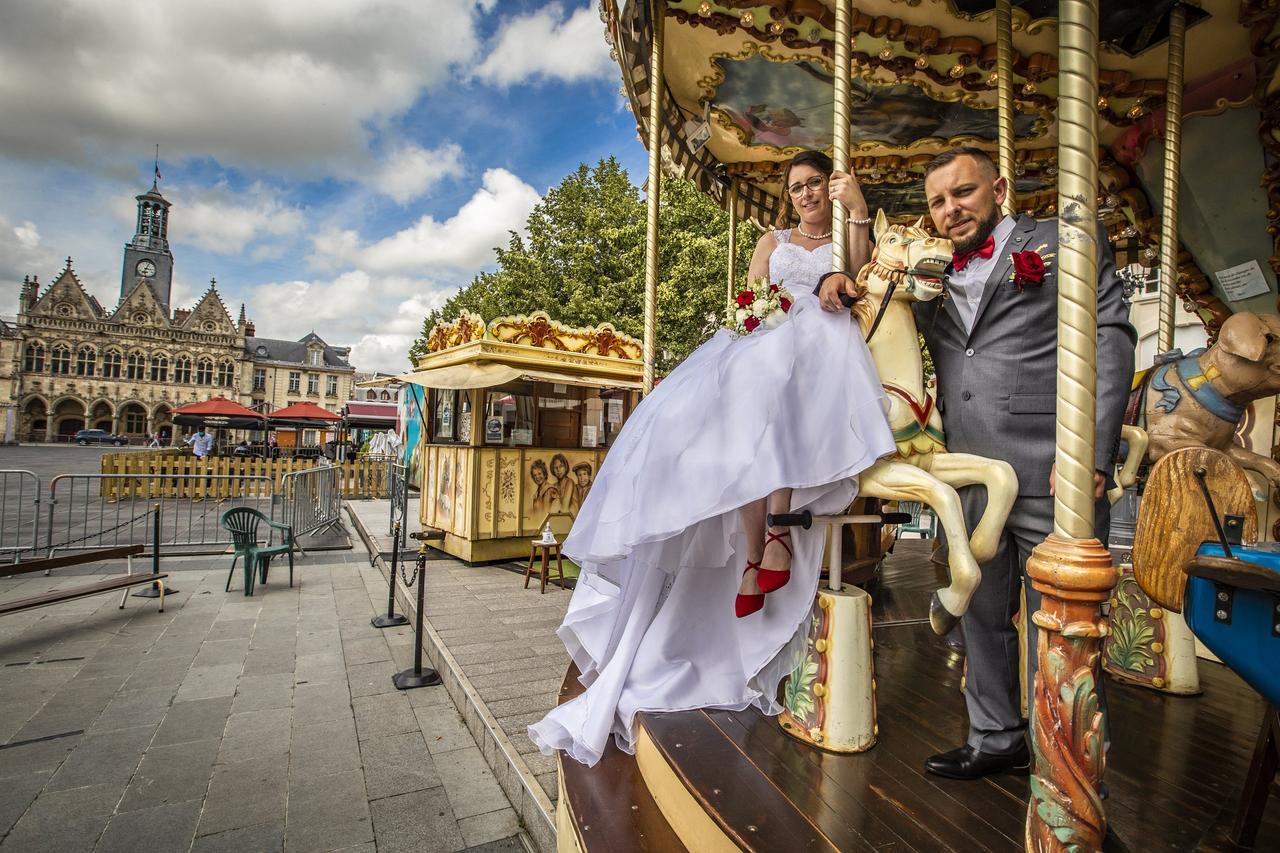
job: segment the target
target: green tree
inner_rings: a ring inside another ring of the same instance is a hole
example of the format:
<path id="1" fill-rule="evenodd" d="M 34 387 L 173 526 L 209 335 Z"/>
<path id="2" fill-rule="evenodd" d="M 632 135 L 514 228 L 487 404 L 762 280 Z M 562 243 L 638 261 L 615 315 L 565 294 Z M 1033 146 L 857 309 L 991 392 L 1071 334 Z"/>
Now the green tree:
<path id="1" fill-rule="evenodd" d="M 497 269 L 479 274 L 440 308 L 425 318 L 422 333 L 409 352 L 413 363 L 425 353 L 425 339 L 437 321 L 454 319 L 463 309 L 476 312 L 486 319 L 543 310 L 555 319 L 574 326 L 592 326 L 609 321 L 622 332 L 643 338 L 645 205 L 642 194 L 612 156 L 591 167 L 583 164 L 543 197 L 526 222 L 526 237 L 512 232 L 507 246 L 497 248 Z M 729 235 L 727 213 L 686 179 L 668 178 L 663 180 L 660 213 L 661 228 L 657 317 L 657 369 L 660 375 L 670 371 L 707 337 L 708 329 L 717 325 L 725 300 Z M 741 223 L 738 236 L 738 272 L 743 281 L 757 234 L 749 224 Z"/>

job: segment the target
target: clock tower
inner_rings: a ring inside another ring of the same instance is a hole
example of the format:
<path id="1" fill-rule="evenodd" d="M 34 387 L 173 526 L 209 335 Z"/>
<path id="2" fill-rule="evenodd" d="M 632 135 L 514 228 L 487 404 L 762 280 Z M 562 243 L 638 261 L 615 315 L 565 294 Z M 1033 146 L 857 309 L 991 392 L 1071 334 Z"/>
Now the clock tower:
<path id="1" fill-rule="evenodd" d="M 159 192 L 155 182 L 148 192 L 137 196 L 137 219 L 135 233 L 131 242 L 125 246 L 120 300 L 125 297 L 139 281 L 147 282 L 166 311 L 170 312 L 173 260 L 167 239 L 167 230 L 170 204 Z"/>

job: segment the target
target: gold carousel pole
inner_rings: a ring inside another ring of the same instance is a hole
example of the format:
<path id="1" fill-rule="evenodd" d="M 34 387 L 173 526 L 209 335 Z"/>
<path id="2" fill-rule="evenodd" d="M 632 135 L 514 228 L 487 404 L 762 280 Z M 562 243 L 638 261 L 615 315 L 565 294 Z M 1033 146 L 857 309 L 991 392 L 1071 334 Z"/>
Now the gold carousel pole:
<path id="1" fill-rule="evenodd" d="M 1164 156 L 1160 253 L 1160 304 L 1157 351 L 1163 353 L 1173 349 L 1178 268 L 1178 220 L 1180 152 L 1186 21 L 1185 6 L 1178 4 L 1171 8 L 1168 47 L 1168 74 L 1166 96 L 1165 148 Z"/>
<path id="2" fill-rule="evenodd" d="M 1014 213 L 1016 204 L 1015 195 L 1014 132 L 1012 77 L 1012 29 L 1011 0 L 996 0 L 995 12 L 997 53 L 996 60 L 997 84 L 998 152 L 998 163 L 1000 174 L 1007 180 L 1007 198 L 1002 206 L 1002 213 L 1006 215 Z"/>
<path id="3" fill-rule="evenodd" d="M 734 299 L 737 275 L 737 237 L 738 215 L 737 208 L 738 192 L 737 177 L 731 177 L 727 194 L 727 200 L 729 221 L 728 258 L 726 292 L 726 304 L 732 304 Z"/>
<path id="4" fill-rule="evenodd" d="M 1059 0 L 1059 157 L 1058 342 L 1055 531 L 1034 549 L 1026 569 L 1043 602 L 1032 618 L 1038 630 L 1032 733 L 1035 756 L 1025 842 L 1028 851 L 1101 850 L 1107 821 L 1097 792 L 1104 766 L 1102 721 L 1095 680 L 1100 638 L 1106 633 L 1098 610 L 1116 581 L 1110 554 L 1093 535 L 1093 491 L 1096 395 L 1097 155 L 1098 0 Z"/>
<path id="5" fill-rule="evenodd" d="M 643 391 L 646 395 L 653 389 L 655 377 L 656 329 L 656 310 L 658 275 L 658 242 L 661 169 L 663 72 L 663 38 L 665 19 L 665 0 L 653 0 L 651 8 L 652 43 L 649 69 L 648 142 L 649 166 L 646 190 L 647 202 L 643 360 Z"/>
<path id="6" fill-rule="evenodd" d="M 834 83 L 833 164 L 835 171 L 849 172 L 849 139 L 851 96 L 851 85 L 852 5 L 851 0 L 835 0 L 834 56 Z M 848 247 L 846 218 L 848 213 L 843 202 L 837 200 L 833 203 L 832 218 L 832 270 L 842 271 L 848 263 Z"/>

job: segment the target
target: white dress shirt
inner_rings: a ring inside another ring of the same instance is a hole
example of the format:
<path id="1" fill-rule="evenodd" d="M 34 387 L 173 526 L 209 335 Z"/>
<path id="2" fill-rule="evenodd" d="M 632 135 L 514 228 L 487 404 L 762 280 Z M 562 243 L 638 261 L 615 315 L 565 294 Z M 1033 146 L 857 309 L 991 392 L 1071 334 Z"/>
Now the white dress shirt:
<path id="1" fill-rule="evenodd" d="M 186 442 L 192 447 L 194 455 L 199 458 L 203 458 L 207 456 L 214 442 L 214 438 L 209 432 L 193 434 Z"/>
<path id="2" fill-rule="evenodd" d="M 946 286 L 964 324 L 966 332 L 972 331 L 978 308 L 982 300 L 987 280 L 1002 259 L 1005 246 L 1016 224 L 1016 219 L 1007 215 L 997 225 L 993 232 L 994 250 L 990 258 L 972 257 L 962 270 L 953 270 L 947 275 Z"/>

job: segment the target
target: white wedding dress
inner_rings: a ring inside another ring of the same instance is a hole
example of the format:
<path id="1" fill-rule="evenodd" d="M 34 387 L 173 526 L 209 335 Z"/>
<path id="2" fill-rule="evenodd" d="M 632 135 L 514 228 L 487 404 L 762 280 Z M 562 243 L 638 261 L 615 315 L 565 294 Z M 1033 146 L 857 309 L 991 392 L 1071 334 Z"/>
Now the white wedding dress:
<path id="1" fill-rule="evenodd" d="M 562 548 L 583 568 L 559 634 L 578 667 L 586 691 L 528 728 L 531 739 L 547 755 L 559 750 L 588 765 L 598 762 L 611 734 L 623 750 L 634 752 L 634 714 L 713 707 L 740 710 L 753 704 L 766 714 L 777 714 L 776 686 L 792 670 L 817 587 L 823 545 L 821 529 L 792 529 L 793 564 L 790 583 L 766 597 L 764 609 L 743 619 L 735 618 L 734 601 L 745 565 L 747 543 L 737 509 L 780 488 L 793 487 L 792 508 L 830 514 L 843 510 L 857 493 L 856 475 L 896 448 L 885 416 L 885 398 L 859 327 L 849 314 L 824 312 L 812 292 L 820 275 L 832 268 L 829 244 L 810 251 L 792 242 L 784 229 L 769 260 L 769 277 L 791 290 L 795 302 L 782 324 L 737 338 L 722 329 L 665 378 L 636 409 L 607 456 Z"/>

